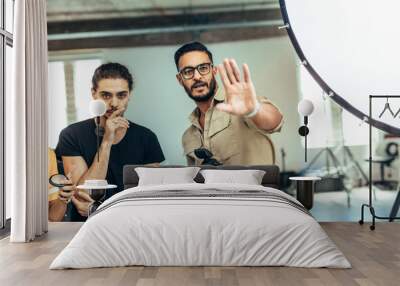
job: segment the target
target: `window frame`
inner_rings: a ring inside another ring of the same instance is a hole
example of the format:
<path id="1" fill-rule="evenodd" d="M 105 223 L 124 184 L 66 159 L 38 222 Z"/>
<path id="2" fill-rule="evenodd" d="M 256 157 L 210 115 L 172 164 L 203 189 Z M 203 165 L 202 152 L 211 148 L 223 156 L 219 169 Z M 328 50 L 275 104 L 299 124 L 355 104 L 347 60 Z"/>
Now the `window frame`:
<path id="1" fill-rule="evenodd" d="M 6 199 L 5 176 L 5 153 L 6 155 L 5 146 L 5 130 L 6 126 L 5 119 L 6 87 L 6 82 L 5 78 L 6 74 L 6 60 L 7 56 L 6 54 L 7 46 L 13 48 L 13 34 L 6 30 L 6 0 L 0 0 L 0 11 L 1 15 L 0 28 L 0 64 L 1 62 L 0 71 L 0 116 L 1 120 L 0 127 L 0 237 L 4 236 L 8 234 L 10 230 L 10 219 L 6 219 Z M 12 10 L 14 14 L 15 0 L 11 0 L 13 6 Z"/>

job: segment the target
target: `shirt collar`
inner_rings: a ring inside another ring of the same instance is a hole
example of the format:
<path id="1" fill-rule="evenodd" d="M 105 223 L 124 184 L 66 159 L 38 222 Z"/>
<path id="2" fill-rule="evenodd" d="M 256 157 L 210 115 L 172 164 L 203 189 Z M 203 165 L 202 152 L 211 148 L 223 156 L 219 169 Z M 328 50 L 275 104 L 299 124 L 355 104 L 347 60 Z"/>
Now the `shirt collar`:
<path id="1" fill-rule="evenodd" d="M 188 118 L 192 125 L 193 125 L 199 129 L 201 129 L 201 127 L 198 121 L 200 114 L 200 112 L 198 108 L 196 107 L 189 116 Z M 212 107 L 209 108 L 211 108 L 216 105 L 216 104 L 224 101 L 225 99 L 225 95 L 222 89 L 219 89 L 218 86 L 212 102 Z"/>
<path id="2" fill-rule="evenodd" d="M 199 109 L 196 107 L 189 116 L 188 118 L 192 125 L 194 125 L 196 128 L 201 129 L 201 127 L 199 121 L 198 121 L 200 113 Z"/>

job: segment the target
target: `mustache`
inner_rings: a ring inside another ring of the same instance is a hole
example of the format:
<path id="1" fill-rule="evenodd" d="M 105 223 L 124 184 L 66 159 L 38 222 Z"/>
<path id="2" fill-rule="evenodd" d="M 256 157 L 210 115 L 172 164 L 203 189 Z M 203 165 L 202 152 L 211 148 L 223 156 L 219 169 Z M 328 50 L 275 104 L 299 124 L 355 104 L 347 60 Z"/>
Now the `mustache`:
<path id="1" fill-rule="evenodd" d="M 117 110 L 117 108 L 115 107 L 113 107 L 109 109 L 108 108 L 107 112 L 113 112 Z"/>
<path id="2" fill-rule="evenodd" d="M 192 90 L 195 88 L 203 86 L 207 86 L 208 88 L 208 84 L 206 82 L 200 81 L 195 82 L 191 87 L 191 91 Z"/>
<path id="3" fill-rule="evenodd" d="M 200 96 L 193 96 L 193 95 L 190 88 L 188 86 L 184 86 L 184 88 L 187 94 L 190 98 L 196 102 L 203 102 L 207 101 L 212 97 L 215 95 L 216 87 L 216 83 L 215 79 L 212 79 L 210 83 L 206 85 L 209 87 L 209 91 L 207 94 Z M 193 84 L 192 88 L 194 86 Z"/>

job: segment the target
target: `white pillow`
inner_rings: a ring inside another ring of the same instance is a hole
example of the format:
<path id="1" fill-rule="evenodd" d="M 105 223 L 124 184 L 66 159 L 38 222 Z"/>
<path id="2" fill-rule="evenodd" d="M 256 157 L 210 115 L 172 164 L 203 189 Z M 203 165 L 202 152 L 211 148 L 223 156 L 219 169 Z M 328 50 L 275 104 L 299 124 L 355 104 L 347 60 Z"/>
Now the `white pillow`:
<path id="1" fill-rule="evenodd" d="M 154 168 L 138 167 L 134 169 L 138 175 L 139 179 L 138 186 L 159 185 L 170 184 L 174 184 L 195 183 L 194 179 L 201 168 L 197 167 L 189 167 L 167 168 Z"/>
<path id="2" fill-rule="evenodd" d="M 231 183 L 240 184 L 257 185 L 261 185 L 264 176 L 266 172 L 261 170 L 224 170 L 207 169 L 200 171 L 205 180 L 205 184 L 212 183 Z"/>

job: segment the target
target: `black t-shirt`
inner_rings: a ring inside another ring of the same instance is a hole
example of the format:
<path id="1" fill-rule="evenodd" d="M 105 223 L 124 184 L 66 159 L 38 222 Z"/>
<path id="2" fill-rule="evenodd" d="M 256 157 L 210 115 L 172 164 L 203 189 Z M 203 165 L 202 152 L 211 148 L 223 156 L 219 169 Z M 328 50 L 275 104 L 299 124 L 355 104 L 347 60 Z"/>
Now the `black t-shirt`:
<path id="1" fill-rule="evenodd" d="M 112 189 L 107 193 L 107 197 L 123 190 L 123 166 L 129 164 L 148 164 L 161 162 L 165 160 L 161 147 L 155 134 L 149 129 L 129 121 L 130 125 L 123 139 L 118 144 L 112 145 L 110 153 L 109 162 L 106 179 L 108 183 L 117 185 L 117 189 Z M 97 156 L 97 139 L 95 131 L 96 127 L 94 119 L 89 119 L 72 124 L 61 131 L 55 152 L 58 159 L 61 160 L 61 156 L 81 156 L 85 161 L 89 169 Z M 102 141 L 102 137 L 100 137 L 100 146 Z"/>

